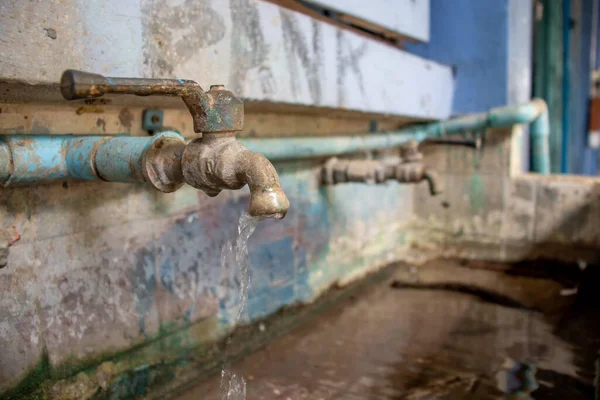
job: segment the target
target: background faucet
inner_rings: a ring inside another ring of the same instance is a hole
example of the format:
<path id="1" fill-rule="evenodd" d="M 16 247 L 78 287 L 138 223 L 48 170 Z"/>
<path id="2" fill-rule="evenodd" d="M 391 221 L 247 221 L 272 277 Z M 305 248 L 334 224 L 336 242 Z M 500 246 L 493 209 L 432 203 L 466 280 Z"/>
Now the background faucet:
<path id="1" fill-rule="evenodd" d="M 473 139 L 463 139 L 445 138 L 429 139 L 419 142 L 412 140 L 400 147 L 401 155 L 400 162 L 392 164 L 377 160 L 356 160 L 340 159 L 333 157 L 326 161 L 323 170 L 323 182 L 329 185 L 350 182 L 360 182 L 372 184 L 377 184 L 392 180 L 403 183 L 418 183 L 424 180 L 428 182 L 430 194 L 435 195 L 442 193 L 443 189 L 437 173 L 430 169 L 426 168 L 423 162 L 423 156 L 419 149 L 421 145 L 451 145 L 464 146 L 475 149 L 481 148 L 482 144 L 481 137 Z"/>

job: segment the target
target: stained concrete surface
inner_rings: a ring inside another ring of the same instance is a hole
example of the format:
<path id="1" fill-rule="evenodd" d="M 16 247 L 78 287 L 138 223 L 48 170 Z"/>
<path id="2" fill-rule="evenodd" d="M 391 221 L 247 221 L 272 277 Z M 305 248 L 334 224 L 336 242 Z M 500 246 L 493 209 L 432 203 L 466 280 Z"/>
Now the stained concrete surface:
<path id="1" fill-rule="evenodd" d="M 247 400 L 272 399 L 344 399 L 348 400 L 401 399 L 481 399 L 528 398 L 525 392 L 536 388 L 531 395 L 534 399 L 593 399 L 594 364 L 599 346 L 596 305 L 590 303 L 594 290 L 580 284 L 594 282 L 590 274 L 575 270 L 557 277 L 546 273 L 540 275 L 540 267 L 519 267 L 437 261 L 421 267 L 404 265 L 395 269 L 386 280 L 356 292 L 346 301 L 336 304 L 296 330 L 273 341 L 261 350 L 234 364 L 231 370 L 247 379 Z M 175 400 L 219 399 L 219 375 L 202 382 Z M 465 284 L 443 284 L 452 278 L 459 281 L 461 274 L 472 278 Z M 268 332 L 269 325 L 258 325 L 259 331 Z"/>

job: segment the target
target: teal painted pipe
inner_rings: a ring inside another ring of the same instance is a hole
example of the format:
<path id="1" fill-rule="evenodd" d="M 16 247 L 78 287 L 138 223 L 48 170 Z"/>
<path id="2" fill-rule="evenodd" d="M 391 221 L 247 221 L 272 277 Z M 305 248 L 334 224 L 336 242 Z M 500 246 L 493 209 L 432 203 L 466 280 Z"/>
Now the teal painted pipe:
<path id="1" fill-rule="evenodd" d="M 290 159 L 298 159 L 331 155 L 350 153 L 365 150 L 373 150 L 397 147 L 407 142 L 412 139 L 420 141 L 425 139 L 427 136 L 426 132 L 404 133 L 398 133 L 395 132 L 387 134 L 375 134 L 367 136 L 356 136 L 334 137 L 316 138 L 312 137 L 298 138 L 272 139 L 240 139 L 240 142 L 250 150 L 260 153 L 272 161 L 276 161 Z"/>
<path id="2" fill-rule="evenodd" d="M 412 126 L 384 134 L 373 134 L 366 136 L 327 137 L 321 138 L 315 137 L 275 139 L 241 139 L 242 143 L 251 150 L 261 153 L 273 161 L 350 153 L 363 150 L 370 150 L 390 148 L 402 145 L 410 140 L 421 141 L 428 138 L 435 138 L 447 135 L 470 131 L 477 131 L 492 127 L 506 127 L 514 125 L 531 123 L 530 133 L 531 137 L 532 156 L 531 171 L 547 175 L 550 171 L 550 161 L 548 141 L 549 135 L 549 121 L 546 103 L 539 99 L 535 99 L 530 102 L 520 105 L 501 107 L 495 108 L 486 113 L 475 114 L 434 123 Z"/>
<path id="3" fill-rule="evenodd" d="M 174 132 L 162 132 L 161 134 L 150 137 L 78 135 L 18 135 L 0 136 L 0 183 L 6 186 L 13 184 L 27 184 L 69 179 L 92 180 L 99 179 L 114 182 L 145 182 L 142 165 L 146 152 L 157 139 L 167 136 L 183 139 L 180 135 Z"/>
<path id="4" fill-rule="evenodd" d="M 545 102 L 541 101 L 543 104 L 543 112 L 535 119 L 533 121 L 530 127 L 531 158 L 531 171 L 543 174 L 550 174 L 551 167 L 549 137 L 550 139 L 550 121 L 549 116 Z"/>
<path id="5" fill-rule="evenodd" d="M 16 180 L 20 183 L 25 184 L 29 184 L 38 182 L 42 179 L 47 180 L 58 180 L 68 178 L 68 173 L 63 158 L 63 140 L 61 136 L 46 136 L 12 135 L 10 136 L 0 136 L 0 163 L 3 167 L 0 167 L 0 182 L 7 185 Z"/>
<path id="6" fill-rule="evenodd" d="M 65 143 L 66 153 L 66 164 L 71 176 L 76 179 L 93 180 L 98 178 L 113 182 L 145 182 L 142 167 L 142 162 L 148 149 L 157 137 L 142 137 L 120 136 L 111 137 L 101 136 L 77 136 L 79 137 L 66 139 Z M 93 153 L 94 163 L 90 162 Z M 160 137 L 164 136 L 163 132 Z"/>
<path id="7" fill-rule="evenodd" d="M 166 135 L 183 139 L 180 135 L 174 132 L 165 132 L 152 137 L 69 135 L 18 135 L 0 136 L 0 183 L 30 183 L 71 178 L 87 180 L 100 179 L 117 182 L 144 182 L 142 163 L 145 153 L 155 140 Z M 526 104 L 495 108 L 486 113 L 476 114 L 444 121 L 407 127 L 394 132 L 364 136 L 287 138 L 283 139 L 241 139 L 242 143 L 251 150 L 262 154 L 272 161 L 328 156 L 362 151 L 397 147 L 411 140 L 419 141 L 467 131 L 476 131 L 491 127 L 506 127 L 518 124 L 532 123 L 530 131 L 532 154 L 531 170 L 543 174 L 550 173 L 549 138 L 549 119 L 546 105 L 543 100 L 536 99 Z"/>

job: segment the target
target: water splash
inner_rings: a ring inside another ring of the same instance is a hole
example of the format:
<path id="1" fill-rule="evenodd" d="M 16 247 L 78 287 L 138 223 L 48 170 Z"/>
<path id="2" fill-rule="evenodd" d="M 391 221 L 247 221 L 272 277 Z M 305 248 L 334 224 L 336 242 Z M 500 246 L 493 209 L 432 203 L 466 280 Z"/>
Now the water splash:
<path id="1" fill-rule="evenodd" d="M 247 214 L 243 214 L 240 219 L 238 225 L 238 235 L 234 243 L 229 242 L 224 245 L 221 255 L 221 264 L 222 268 L 226 268 L 230 263 L 234 262 L 238 269 L 240 278 L 240 283 L 238 305 L 234 326 L 238 325 L 247 315 L 248 293 L 251 277 L 249 266 L 247 241 L 257 226 L 265 217 L 254 217 Z M 223 367 L 221 376 L 220 396 L 221 400 L 244 400 L 246 393 L 246 383 L 242 376 L 239 376 Z"/>
<path id="2" fill-rule="evenodd" d="M 245 400 L 246 396 L 246 383 L 242 376 L 239 376 L 232 372 L 224 369 L 223 368 L 221 374 L 220 397 L 221 400 Z"/>
<path id="3" fill-rule="evenodd" d="M 247 214 L 243 214 L 240 219 L 238 225 L 238 236 L 235 242 L 235 260 L 240 272 L 240 286 L 238 307 L 238 311 L 235 322 L 235 325 L 239 324 L 247 314 L 248 290 L 251 278 L 250 274 L 247 243 L 249 238 L 255 230 L 256 227 L 262 219 L 261 217 L 254 217 Z"/>

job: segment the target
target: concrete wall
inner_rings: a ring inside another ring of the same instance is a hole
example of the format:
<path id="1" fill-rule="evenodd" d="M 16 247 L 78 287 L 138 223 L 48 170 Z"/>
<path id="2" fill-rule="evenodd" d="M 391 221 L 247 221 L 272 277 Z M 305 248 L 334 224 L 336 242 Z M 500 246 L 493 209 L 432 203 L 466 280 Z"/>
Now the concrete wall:
<path id="1" fill-rule="evenodd" d="M 236 272 L 221 266 L 221 247 L 234 236 L 238 219 L 248 202 L 248 191 L 224 193 L 213 199 L 188 187 L 167 196 L 137 185 L 70 182 L 53 185 L 0 189 L 0 247 L 10 244 L 7 267 L 0 269 L 0 398 L 132 397 L 145 394 L 148 388 L 189 383 L 221 356 L 213 344 L 231 330 L 239 283 Z M 509 261 L 542 255 L 592 260 L 600 243 L 599 181 L 520 175 L 519 135 L 506 131 L 488 131 L 483 153 L 460 149 L 428 149 L 427 162 L 443 174 L 447 190 L 441 197 L 430 198 L 423 183 L 417 187 L 395 184 L 376 186 L 350 184 L 330 188 L 319 185 L 320 159 L 276 164 L 292 207 L 284 221 L 263 221 L 249 242 L 253 278 L 249 295 L 249 322 L 255 322 L 287 305 L 310 302 L 332 285 L 347 283 L 394 261 L 423 259 L 442 255 Z M 141 44 L 141 19 L 160 14 L 157 9 L 141 16 L 138 2 L 133 14 L 117 11 L 115 1 L 102 6 L 86 2 L 56 3 L 47 10 L 26 5 L 26 13 L 16 12 L 17 2 L 5 2 L 0 17 L 2 44 L 1 77 L 47 84 L 48 102 L 57 100 L 55 81 L 62 68 L 77 67 L 108 73 L 156 76 L 170 65 L 175 73 L 201 80 L 202 57 L 186 48 L 179 52 L 175 35 L 160 51 L 161 30 L 152 44 Z M 109 98 L 102 102 L 25 104 L 0 103 L 0 133 L 126 133 L 142 136 L 141 113 L 145 107 L 165 107 L 165 124 L 191 136 L 190 119 L 181 102 L 159 103 L 151 99 Z M 234 49 L 247 65 L 242 92 L 251 99 L 283 101 L 277 93 L 292 93 L 292 71 L 300 72 L 296 95 L 285 98 L 296 104 L 344 106 L 365 98 L 362 94 L 340 103 L 336 86 L 323 91 L 333 102 L 314 102 L 315 82 L 298 47 L 290 58 L 282 42 L 268 49 L 285 75 L 274 74 L 282 92 L 265 95 L 260 64 L 253 65 L 244 41 L 230 41 L 233 35 L 229 2 L 213 2 L 218 15 L 203 23 L 226 21 L 226 40 L 202 49 L 201 54 L 220 60 L 221 49 Z M 313 110 L 292 114 L 285 110 L 259 110 L 255 104 L 249 107 L 244 134 L 253 137 L 367 132 L 372 125 L 370 116 Z M 434 100 L 449 108 L 448 68 L 402 53 L 401 57 L 420 63 L 424 74 L 416 80 L 410 69 L 397 69 L 406 90 L 391 86 L 390 104 L 411 105 L 423 116 L 439 117 L 450 111 L 430 114 L 420 83 L 426 82 Z M 282 14 L 272 3 L 248 2 L 259 8 L 260 21 L 282 35 Z M 28 87 L 21 82 L 2 83 L 0 101 L 27 101 Z M 100 22 L 108 17 L 125 21 L 119 37 Z M 377 65 L 392 66 L 385 47 L 365 46 L 386 62 Z M 297 15 L 304 36 L 319 30 L 311 21 Z M 139 51 L 128 55 L 128 46 L 150 50 L 150 66 L 143 64 Z M 404 121 L 378 116 L 380 129 L 396 127 Z M 27 35 L 27 54 L 13 51 L 21 32 Z M 377 111 L 384 92 L 375 89 L 368 111 Z M 380 68 L 373 75 L 383 85 L 394 79 Z M 342 87 L 359 87 L 354 73 L 346 70 L 348 80 Z M 480 101 L 477 92 L 469 102 L 486 107 L 503 103 Z M 199 2 L 192 2 L 198 16 L 212 13 Z M 434 69 L 441 73 L 443 83 L 426 79 Z M 216 76 L 231 77 L 228 70 L 214 69 Z M 102 59 L 118 60 L 124 60 L 104 68 Z M 321 78 L 335 82 L 340 70 Z M 323 27 L 321 31 L 340 36 L 335 28 Z M 497 22 L 473 18 L 472 24 Z M 79 49 L 67 55 L 59 51 L 66 48 Z M 486 69 L 475 66 L 474 78 Z M 496 10 L 504 14 L 505 1 Z M 176 63 L 163 63 L 165 56 Z"/>
<path id="2" fill-rule="evenodd" d="M 12 225 L 22 238 L 10 248 L 7 267 L 0 270 L 0 354 L 0 388 L 26 391 L 40 388 L 61 399 L 75 386 L 60 383 L 38 386 L 46 380 L 66 378 L 87 369 L 90 379 L 76 384 L 93 391 L 104 384 L 111 394 L 134 386 L 129 372 L 202 359 L 201 345 L 215 341 L 231 328 L 238 297 L 239 280 L 236 271 L 221 267 L 221 247 L 234 237 L 238 219 L 248 202 L 248 191 L 224 193 L 213 199 L 189 187 L 172 194 L 161 194 L 136 185 L 72 182 L 38 187 L 5 189 L 0 192 L 0 218 L 4 230 Z M 283 306 L 313 299 L 332 284 L 355 279 L 398 258 L 402 251 L 405 232 L 401 227 L 410 214 L 411 188 L 395 184 L 375 187 L 348 185 L 331 188 L 319 187 L 319 162 L 277 164 L 284 189 L 293 205 L 284 221 L 267 221 L 260 224 L 250 241 L 250 260 L 253 273 L 249 296 L 249 317 L 252 322 L 271 314 Z M 111 362 L 98 369 L 102 361 Z"/>
<path id="3" fill-rule="evenodd" d="M 78 69 L 112 76 L 193 79 L 206 89 L 213 84 L 222 84 L 246 100 L 284 103 L 306 106 L 316 106 L 435 119 L 448 117 L 451 109 L 453 80 L 450 68 L 267 2 L 256 0 L 155 1 L 151 0 L 131 1 L 110 0 L 99 2 L 72 0 L 62 2 L 24 3 L 18 0 L 11 0 L 0 3 L 0 80 L 15 80 L 28 83 L 56 84 L 65 69 Z M 1 92 L 0 100 L 10 94 Z"/>
<path id="4" fill-rule="evenodd" d="M 10 399 L 18 393 L 46 393 L 52 398 L 68 398 L 68 393 L 94 393 L 126 397 L 145 393 L 151 387 L 187 383 L 220 357 L 211 345 L 231 329 L 240 284 L 236 272 L 220 265 L 221 246 L 233 237 L 239 216 L 247 206 L 248 191 L 224 193 L 213 199 L 188 187 L 172 194 L 161 194 L 136 185 L 74 182 L 38 187 L 3 189 L 0 193 L 0 218 L 4 230 L 17 231 L 21 238 L 9 250 L 8 266 L 0 271 L 0 352 L 3 356 L 0 365 L 1 388 Z M 519 175 L 519 130 L 487 130 L 484 150 L 429 148 L 426 152 L 427 163 L 442 173 L 447 192 L 437 197 L 430 197 L 425 184 L 414 186 L 394 184 L 375 186 L 353 184 L 325 188 L 318 183 L 322 160 L 276 164 L 292 206 L 284 221 L 263 221 L 250 240 L 250 259 L 253 276 L 249 294 L 249 322 L 254 322 L 287 305 L 310 302 L 333 284 L 343 285 L 394 261 L 424 259 L 441 256 L 507 261 L 544 257 L 597 262 L 600 233 L 600 179 Z"/>
<path id="5" fill-rule="evenodd" d="M 480 152 L 464 149 L 431 149 L 426 156 L 431 164 L 446 172 L 445 179 L 447 190 L 440 198 L 430 198 L 421 187 L 415 191 L 414 205 L 416 218 L 414 236 L 409 239 L 410 247 L 421 248 L 432 254 L 509 262 L 538 258 L 547 258 L 570 261 L 598 262 L 600 242 L 600 178 L 559 175 L 543 176 L 519 173 L 521 127 L 514 130 L 487 130 L 485 150 Z"/>
<path id="6" fill-rule="evenodd" d="M 204 87 L 217 83 L 225 85 L 261 112 L 247 115 L 245 135 L 272 136 L 368 132 L 376 119 L 381 130 L 402 122 L 385 114 L 421 119 L 445 118 L 450 114 L 453 80 L 450 68 L 269 3 L 255 0 L 155 1 L 81 1 L 26 3 L 15 0 L 0 3 L 0 134 L 87 133 L 146 135 L 140 124 L 143 108 L 159 108 L 165 111 L 165 125 L 192 137 L 190 118 L 179 99 L 115 97 L 67 105 L 61 100 L 57 83 L 63 70 L 70 68 L 116 76 L 195 79 Z M 220 267 L 221 246 L 233 236 L 240 213 L 247 207 L 247 192 L 222 194 L 214 200 L 189 188 L 167 196 L 133 185 L 71 182 L 57 185 L 0 189 L 0 257 L 7 257 L 7 267 L 0 270 L 0 393 L 9 398 L 43 394 L 56 398 L 81 398 L 100 387 L 117 398 L 137 391 L 136 380 L 153 370 L 181 372 L 186 361 L 204 366 L 202 344 L 212 343 L 230 329 L 239 281 L 234 272 Z M 316 178 L 321 161 L 277 165 L 293 208 L 283 222 L 265 222 L 259 227 L 250 244 L 250 258 L 255 272 L 249 300 L 249 316 L 252 322 L 292 303 L 311 300 L 334 282 L 351 280 L 398 257 L 404 233 L 399 227 L 410 210 L 410 189 L 405 186 L 320 188 Z M 336 117 L 333 108 L 369 113 L 370 117 L 347 113 Z M 297 106 L 293 115 L 283 113 L 281 104 Z M 60 381 L 75 376 L 75 384 Z M 307 112 L 306 106 L 322 108 Z"/>

